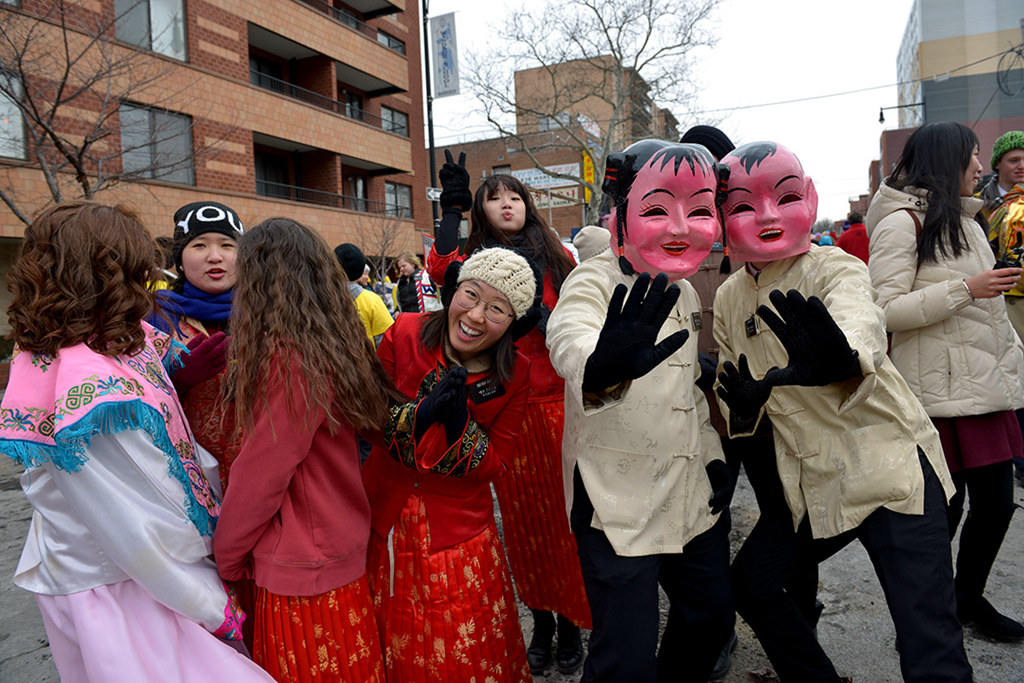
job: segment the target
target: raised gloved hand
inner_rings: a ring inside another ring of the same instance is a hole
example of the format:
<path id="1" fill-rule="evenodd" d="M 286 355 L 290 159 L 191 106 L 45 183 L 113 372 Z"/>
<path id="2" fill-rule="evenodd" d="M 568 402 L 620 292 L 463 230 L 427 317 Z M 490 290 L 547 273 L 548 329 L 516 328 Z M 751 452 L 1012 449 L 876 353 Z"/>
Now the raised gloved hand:
<path id="1" fill-rule="evenodd" d="M 751 427 L 758 416 L 762 407 L 768 400 L 773 386 L 767 378 L 779 370 L 773 367 L 764 379 L 758 380 L 752 376 L 746 355 L 741 354 L 738 359 L 738 367 L 730 361 L 725 362 L 718 377 L 720 384 L 716 393 L 729 408 L 731 424 L 734 431 L 747 431 L 745 427 Z"/>
<path id="2" fill-rule="evenodd" d="M 524 315 L 513 322 L 510 329 L 512 334 L 513 341 L 517 341 L 523 337 L 535 328 L 542 334 L 546 336 L 546 327 L 547 321 L 550 315 L 550 310 L 542 303 L 531 307 Z"/>
<path id="3" fill-rule="evenodd" d="M 715 381 L 715 375 L 717 368 L 717 363 L 714 358 L 707 354 L 702 353 L 698 353 L 698 360 L 700 372 L 695 384 L 703 391 L 712 389 Z"/>
<path id="4" fill-rule="evenodd" d="M 729 507 L 734 493 L 737 481 L 736 475 L 726 462 L 719 460 L 713 460 L 706 465 L 706 472 L 712 488 L 712 495 L 708 502 L 713 514 L 718 514 Z"/>
<path id="5" fill-rule="evenodd" d="M 439 201 L 442 209 L 454 208 L 462 212 L 469 210 L 473 203 L 473 196 L 469 189 L 470 179 L 465 166 L 466 153 L 461 151 L 458 162 L 454 162 L 451 152 L 446 148 L 445 153 L 446 161 L 438 173 L 438 176 L 442 189 Z"/>
<path id="6" fill-rule="evenodd" d="M 455 427 L 460 417 L 465 416 L 458 428 L 460 435 L 468 418 L 466 378 L 468 374 L 464 367 L 460 366 L 453 369 L 438 382 L 427 396 L 422 399 L 416 409 L 415 434 L 418 439 L 433 423 L 445 425 L 446 433 L 449 437 L 449 424 Z"/>
<path id="7" fill-rule="evenodd" d="M 778 314 L 762 304 L 757 310 L 757 314 L 775 334 L 787 351 L 790 363 L 783 369 L 772 369 L 764 378 L 774 386 L 796 385 L 803 386 L 823 386 L 861 375 L 857 352 L 850 347 L 845 335 L 836 323 L 821 300 L 813 296 L 806 300 L 797 290 L 791 290 L 786 294 L 774 289 L 768 296 Z"/>
<path id="8" fill-rule="evenodd" d="M 182 354 L 182 366 L 173 371 L 171 379 L 179 393 L 183 393 L 200 383 L 214 377 L 226 367 L 230 337 L 221 330 L 208 337 L 198 335 L 189 341 L 186 345 L 190 352 L 188 355 Z"/>
<path id="9" fill-rule="evenodd" d="M 617 285 L 609 302 L 607 315 L 593 352 L 586 362 L 582 387 L 584 392 L 599 392 L 623 382 L 644 376 L 681 347 L 689 337 L 689 330 L 678 331 L 656 344 L 658 334 L 680 295 L 679 287 L 675 285 L 668 286 L 668 277 L 660 272 L 652 282 L 648 272 L 639 276 L 626 297 L 627 287 L 622 284 Z"/>

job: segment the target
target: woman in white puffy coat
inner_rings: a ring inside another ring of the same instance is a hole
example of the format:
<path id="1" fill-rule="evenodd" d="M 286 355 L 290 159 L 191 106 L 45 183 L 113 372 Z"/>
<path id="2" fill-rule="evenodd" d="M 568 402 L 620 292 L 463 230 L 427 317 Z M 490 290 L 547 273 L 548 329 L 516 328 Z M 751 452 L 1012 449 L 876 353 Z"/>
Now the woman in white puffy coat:
<path id="1" fill-rule="evenodd" d="M 999 613 L 983 596 L 985 585 L 1013 513 L 1012 456 L 1022 453 L 1022 437 L 1013 410 L 1024 405 L 1024 347 L 1008 321 L 1002 294 L 1014 286 L 1024 271 L 1019 268 L 995 268 L 984 231 L 974 218 L 983 202 L 971 196 L 982 170 L 975 133 L 959 123 L 943 122 L 924 125 L 909 137 L 895 169 L 873 198 L 866 221 L 869 238 L 869 271 L 892 336 L 891 357 L 939 430 L 946 458 L 957 489 L 949 508 L 950 534 L 956 533 L 967 494 L 971 505 L 961 536 L 955 580 L 960 621 L 969 622 L 998 640 L 1024 640 L 1024 625 Z"/>

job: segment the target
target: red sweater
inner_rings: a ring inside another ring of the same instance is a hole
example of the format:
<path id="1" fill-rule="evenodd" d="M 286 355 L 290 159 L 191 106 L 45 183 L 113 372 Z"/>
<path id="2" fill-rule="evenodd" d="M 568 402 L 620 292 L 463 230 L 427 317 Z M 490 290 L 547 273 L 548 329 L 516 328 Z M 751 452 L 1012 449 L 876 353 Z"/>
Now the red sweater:
<path id="1" fill-rule="evenodd" d="M 531 361 L 530 398 L 537 399 L 562 395 L 564 391 L 564 381 L 555 371 L 551 364 L 544 334 L 535 328 L 516 342 L 517 349 Z M 439 283 L 443 282 L 445 270 L 451 262 L 465 260 L 467 256 L 460 254 L 457 250 L 445 255 L 439 255 L 433 246 L 427 260 L 428 273 L 433 281 Z M 558 302 L 558 292 L 554 287 L 549 269 L 544 275 L 544 288 L 542 300 L 550 312 Z"/>
<path id="2" fill-rule="evenodd" d="M 372 511 L 372 524 L 375 531 L 385 538 L 397 520 L 406 501 L 415 492 L 423 497 L 430 528 L 432 549 L 443 549 L 465 541 L 482 532 L 493 519 L 493 506 L 489 483 L 505 471 L 513 455 L 512 451 L 525 417 L 530 363 L 522 354 L 517 354 L 513 380 L 503 387 L 504 393 L 480 404 L 469 401 L 469 417 L 482 428 L 488 437 L 486 450 L 478 465 L 463 476 L 446 476 L 431 470 L 413 469 L 396 460 L 382 444 L 375 444 L 362 472 Z M 425 348 L 420 339 L 420 331 L 427 314 L 403 314 L 385 333 L 378 350 L 382 363 L 402 393 L 410 397 L 416 397 L 424 378 L 439 366 L 449 366 L 441 349 L 432 351 Z M 436 462 L 447 445 L 443 426 L 433 425 L 415 442 L 416 456 L 418 462 Z M 471 373 L 467 380 L 468 386 L 491 377 L 491 373 Z"/>
<path id="3" fill-rule="evenodd" d="M 231 469 L 231 484 L 225 496 L 214 537 L 214 553 L 221 577 L 230 581 L 254 577 L 256 584 L 280 596 L 316 596 L 346 585 L 364 575 L 369 534 L 369 504 L 362 485 L 355 433 L 346 426 L 333 434 L 328 430 L 325 413 L 319 410 L 308 428 L 302 415 L 308 400 L 296 358 L 290 360 L 285 382 L 275 379 L 266 386 L 265 401 L 256 406 L 253 427 L 244 434 L 241 450 Z M 296 409 L 289 410 L 286 393 L 291 391 Z M 275 378 L 278 360 L 274 359 L 270 376 Z"/>
<path id="4" fill-rule="evenodd" d="M 862 222 L 851 225 L 838 239 L 836 245 L 848 253 L 860 259 L 867 265 L 869 256 L 869 240 L 865 226 Z"/>

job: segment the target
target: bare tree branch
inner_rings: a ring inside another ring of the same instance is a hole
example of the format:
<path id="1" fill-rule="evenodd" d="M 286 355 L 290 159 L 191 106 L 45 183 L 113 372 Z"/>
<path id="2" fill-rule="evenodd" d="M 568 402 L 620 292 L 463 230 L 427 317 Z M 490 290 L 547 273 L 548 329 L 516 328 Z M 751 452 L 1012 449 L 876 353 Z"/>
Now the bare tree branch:
<path id="1" fill-rule="evenodd" d="M 494 34 L 505 37 L 485 55 L 470 55 L 465 73 L 469 88 L 481 103 L 486 118 L 500 135 L 516 142 L 535 166 L 552 176 L 575 181 L 591 191 L 590 213 L 595 216 L 601 199 L 600 180 L 604 174 L 604 156 L 642 138 L 663 135 L 652 127 L 651 104 L 664 108 L 684 106 L 694 95 L 691 64 L 693 50 L 715 43 L 707 25 L 720 0 L 561 0 L 549 3 L 541 11 L 521 9 L 502 19 L 502 30 Z M 579 159 L 589 155 L 595 166 L 594 181 L 546 171 L 536 153 L 555 146 L 575 151 Z M 540 67 L 544 76 L 536 92 L 517 92 L 513 76 L 515 71 Z M 592 125 L 584 126 L 581 114 L 599 127 L 600 135 L 592 135 Z"/>
<path id="2" fill-rule="evenodd" d="M 176 115 L 164 104 L 181 100 L 180 95 L 190 87 L 189 79 L 168 78 L 177 68 L 171 63 L 115 41 L 119 23 L 148 2 L 128 3 L 120 14 L 107 10 L 97 13 L 75 0 L 51 0 L 38 15 L 0 3 L 0 97 L 13 103 L 24 121 L 26 158 L 41 171 L 53 201 L 61 202 L 69 195 L 88 199 L 120 182 L 148 178 L 160 178 L 195 167 L 197 159 L 215 157 L 227 132 L 199 141 L 192 138 L 191 117 Z M 123 118 L 126 105 L 149 116 L 151 123 L 145 135 L 126 138 Z M 0 198 L 22 222 L 28 212 L 15 206 L 18 199 L 9 187 L 0 187 Z M 173 91 L 166 89 L 169 82 L 179 83 Z"/>

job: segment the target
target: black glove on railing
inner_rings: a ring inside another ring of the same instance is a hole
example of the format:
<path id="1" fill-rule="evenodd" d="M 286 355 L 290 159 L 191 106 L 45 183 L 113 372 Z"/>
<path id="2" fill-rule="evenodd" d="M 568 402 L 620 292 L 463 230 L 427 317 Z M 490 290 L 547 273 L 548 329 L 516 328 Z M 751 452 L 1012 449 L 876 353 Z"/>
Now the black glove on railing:
<path id="1" fill-rule="evenodd" d="M 773 386 L 769 379 L 779 369 L 771 368 L 764 379 L 758 380 L 752 376 L 746 356 L 742 353 L 738 359 L 738 367 L 730 361 L 723 362 L 722 371 L 718 377 L 720 385 L 717 389 L 717 394 L 730 409 L 730 426 L 732 432 L 744 432 L 753 427 L 762 407 L 770 396 Z"/>
<path id="2" fill-rule="evenodd" d="M 803 386 L 823 386 L 861 375 L 857 352 L 850 347 L 845 335 L 836 323 L 821 300 L 813 296 L 806 300 L 797 290 L 791 290 L 786 294 L 774 289 L 768 296 L 778 314 L 762 304 L 757 310 L 757 314 L 775 334 L 787 351 L 790 363 L 785 368 L 769 371 L 764 379 L 774 386 L 796 385 Z"/>
<path id="3" fill-rule="evenodd" d="M 736 475 L 726 462 L 719 460 L 713 460 L 706 465 L 706 472 L 712 488 L 712 496 L 709 500 L 709 506 L 713 514 L 718 514 L 729 507 L 734 493 L 737 481 Z"/>
<path id="4" fill-rule="evenodd" d="M 445 425 L 447 434 L 449 421 L 455 422 L 460 414 L 467 411 L 466 402 L 467 398 L 466 387 L 467 372 L 464 367 L 460 366 L 453 369 L 439 381 L 427 396 L 422 399 L 416 409 L 415 416 L 415 437 L 419 438 L 431 425 L 440 423 Z M 458 403 L 460 396 L 462 405 L 460 410 Z M 462 424 L 464 428 L 465 419 Z"/>
<path id="5" fill-rule="evenodd" d="M 599 392 L 623 382 L 644 376 L 681 347 L 689 337 L 689 330 L 678 331 L 656 344 L 658 334 L 680 295 L 679 287 L 675 285 L 668 286 L 668 277 L 660 272 L 652 282 L 648 272 L 639 276 L 626 298 L 627 287 L 622 284 L 617 285 L 609 302 L 607 315 L 593 352 L 586 362 L 582 387 L 584 392 Z"/>

